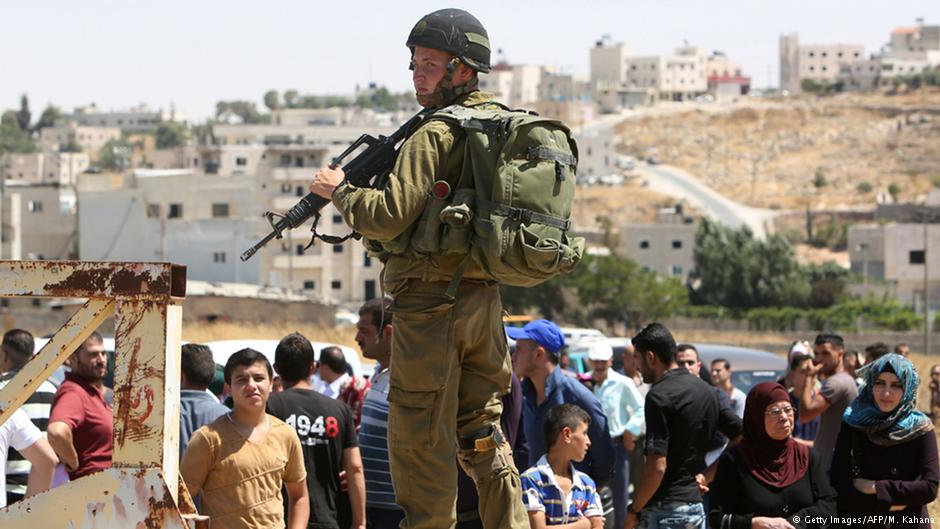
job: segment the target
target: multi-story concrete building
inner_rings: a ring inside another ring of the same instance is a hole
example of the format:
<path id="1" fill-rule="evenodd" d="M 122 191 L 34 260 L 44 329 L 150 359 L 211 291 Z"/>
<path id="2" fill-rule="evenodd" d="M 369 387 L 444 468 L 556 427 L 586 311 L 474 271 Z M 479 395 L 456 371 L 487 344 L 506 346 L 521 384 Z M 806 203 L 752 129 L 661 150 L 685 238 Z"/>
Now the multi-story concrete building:
<path id="1" fill-rule="evenodd" d="M 16 180 L 32 184 L 56 184 L 66 186 L 74 186 L 79 175 L 88 168 L 90 163 L 89 156 L 85 153 L 59 152 L 48 149 L 42 152 L 23 154 L 12 153 L 5 156 L 0 162 L 0 177 Z"/>
<path id="2" fill-rule="evenodd" d="M 304 195 L 316 169 L 327 164 L 363 132 L 386 135 L 395 129 L 374 125 L 369 127 L 296 124 L 292 125 L 222 125 L 215 127 L 216 146 L 185 147 L 166 157 L 170 164 L 174 156 L 184 161 L 182 170 L 137 170 L 117 183 L 112 175 L 84 175 L 81 187 L 81 254 L 83 259 L 151 260 L 165 257 L 189 266 L 188 276 L 196 280 L 250 283 L 302 291 L 328 301 L 357 302 L 378 295 L 380 263 L 367 255 L 361 243 L 352 239 L 340 247 L 318 243 L 304 251 L 310 235 L 307 229 L 294 230 L 278 241 L 273 241 L 245 264 L 238 256 L 271 230 L 261 216 L 264 211 L 285 212 Z M 331 204 L 322 210 L 319 230 L 325 233 L 348 233 L 348 229 Z M 307 124 L 313 113 L 287 113 L 281 119 Z"/>
<path id="3" fill-rule="evenodd" d="M 918 310 L 923 310 L 925 293 L 931 310 L 940 305 L 940 223 L 892 223 L 882 224 L 861 224 L 850 226 L 847 235 L 849 255 L 852 271 L 863 278 L 862 285 L 852 285 L 852 292 L 859 295 L 873 294 L 877 296 L 887 294 L 902 303 L 912 305 Z"/>
<path id="4" fill-rule="evenodd" d="M 629 64 L 628 60 L 631 55 L 630 47 L 623 43 L 611 43 L 610 38 L 606 36 L 596 42 L 594 47 L 590 48 L 590 82 L 593 90 L 616 89 L 627 82 Z"/>
<path id="5" fill-rule="evenodd" d="M 637 262 L 641 267 L 668 277 L 679 277 L 685 282 L 694 266 L 693 256 L 697 226 L 693 219 L 684 215 L 680 205 L 675 208 L 668 208 L 660 212 L 656 223 L 644 224 L 625 224 L 620 227 L 620 239 L 623 255 Z"/>
<path id="6" fill-rule="evenodd" d="M 116 127 L 98 126 L 85 126 L 70 122 L 64 122 L 51 127 L 46 127 L 40 130 L 40 144 L 44 149 L 56 151 L 68 150 L 68 147 L 76 146 L 93 161 L 98 159 L 101 148 L 111 140 L 121 139 L 121 129 Z"/>
<path id="7" fill-rule="evenodd" d="M 0 206 L 0 259 L 77 259 L 76 204 L 76 194 L 71 188 L 50 183 L 39 184 L 7 179 Z"/>
<path id="8" fill-rule="evenodd" d="M 530 106 L 540 99 L 540 87 L 543 77 L 544 67 L 535 65 L 510 65 L 506 63 L 495 64 L 491 72 L 479 75 L 480 89 L 488 92 L 492 92 L 497 100 L 513 108 Z"/>
<path id="9" fill-rule="evenodd" d="M 672 55 L 633 57 L 627 59 L 628 66 L 626 83 L 628 87 L 654 90 L 659 100 L 684 101 L 705 93 L 708 87 L 707 81 L 706 62 L 707 57 L 704 49 L 692 46 L 683 46 L 676 49 Z"/>
<path id="10" fill-rule="evenodd" d="M 920 18 L 916 26 L 899 28 L 892 31 L 888 45 L 878 54 L 869 59 L 842 64 L 840 69 L 839 78 L 848 90 L 869 90 L 892 85 L 897 77 L 918 74 L 929 68 L 940 66 L 940 26 L 926 26 Z"/>
<path id="11" fill-rule="evenodd" d="M 706 62 L 706 75 L 709 94 L 710 93 L 719 99 L 744 95 L 749 92 L 751 81 L 750 77 L 743 75 L 741 65 L 729 60 L 726 54 L 716 50 L 708 58 Z"/>
<path id="12" fill-rule="evenodd" d="M 65 116 L 66 120 L 75 122 L 78 126 L 97 127 L 112 127 L 128 132 L 146 132 L 155 130 L 160 123 L 169 122 L 186 123 L 186 117 L 177 111 L 172 105 L 169 111 L 150 109 L 147 105 L 142 104 L 124 111 L 102 111 L 94 103 L 81 107 L 75 108 L 74 112 Z"/>
<path id="13" fill-rule="evenodd" d="M 837 81 L 842 64 L 861 60 L 865 58 L 864 46 L 857 44 L 800 44 L 798 34 L 781 35 L 779 44 L 780 66 L 780 83 L 781 89 L 794 93 L 800 93 L 803 80 L 832 83 Z"/>

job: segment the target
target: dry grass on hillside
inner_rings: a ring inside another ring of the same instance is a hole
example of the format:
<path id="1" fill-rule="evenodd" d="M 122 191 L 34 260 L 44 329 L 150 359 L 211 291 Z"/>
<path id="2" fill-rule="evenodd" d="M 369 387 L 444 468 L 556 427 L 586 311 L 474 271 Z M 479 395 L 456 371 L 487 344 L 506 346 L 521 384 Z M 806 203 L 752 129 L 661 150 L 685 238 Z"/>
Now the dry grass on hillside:
<path id="1" fill-rule="evenodd" d="M 658 209 L 674 206 L 677 201 L 670 196 L 658 193 L 648 187 L 643 186 L 639 178 L 628 179 L 622 186 L 579 186 L 576 191 L 572 211 L 572 220 L 576 228 L 581 230 L 598 229 L 597 216 L 609 216 L 615 225 L 626 223 L 649 223 L 655 221 Z"/>
<path id="2" fill-rule="evenodd" d="M 920 108 L 940 106 L 940 90 L 923 90 L 914 94 L 892 97 L 881 95 L 843 95 L 827 98 L 792 98 L 775 104 L 743 105 L 724 111 L 695 110 L 681 114 L 640 118 L 622 123 L 616 131 L 623 139 L 622 151 L 637 156 L 657 155 L 666 163 L 686 169 L 725 196 L 754 206 L 788 209 L 811 206 L 815 209 L 874 204 L 876 193 L 886 192 L 892 183 L 899 188 L 898 199 L 907 201 L 919 199 L 931 188 L 933 178 L 940 177 L 940 116 L 916 112 Z M 826 184 L 818 188 L 813 184 L 818 174 Z"/>

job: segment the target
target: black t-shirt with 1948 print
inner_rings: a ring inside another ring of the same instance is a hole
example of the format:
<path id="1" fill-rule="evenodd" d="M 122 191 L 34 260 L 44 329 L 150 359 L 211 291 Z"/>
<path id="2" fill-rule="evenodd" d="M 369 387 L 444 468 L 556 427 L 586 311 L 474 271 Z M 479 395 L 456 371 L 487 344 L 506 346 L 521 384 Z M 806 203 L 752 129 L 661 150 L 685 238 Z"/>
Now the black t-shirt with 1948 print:
<path id="1" fill-rule="evenodd" d="M 339 475 L 343 468 L 343 449 L 358 447 L 358 438 L 351 412 L 344 403 L 307 389 L 290 388 L 280 392 L 271 394 L 267 406 L 267 412 L 293 427 L 298 434 L 303 451 L 307 477 L 307 484 L 310 501 L 310 514 L 308 529 L 347 529 L 352 523 L 350 506 L 348 494 L 340 489 Z"/>

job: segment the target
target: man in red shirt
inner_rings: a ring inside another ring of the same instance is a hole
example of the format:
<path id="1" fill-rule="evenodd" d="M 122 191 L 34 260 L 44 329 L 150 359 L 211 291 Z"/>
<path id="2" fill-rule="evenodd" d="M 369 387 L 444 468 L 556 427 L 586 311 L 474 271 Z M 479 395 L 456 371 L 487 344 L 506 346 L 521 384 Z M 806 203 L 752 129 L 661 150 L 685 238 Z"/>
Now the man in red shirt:
<path id="1" fill-rule="evenodd" d="M 69 358 L 70 371 L 54 397 L 48 427 L 48 441 L 68 471 L 71 480 L 111 467 L 113 440 L 112 409 L 104 397 L 105 390 L 102 381 L 107 372 L 107 356 L 101 335 L 95 331 Z"/>

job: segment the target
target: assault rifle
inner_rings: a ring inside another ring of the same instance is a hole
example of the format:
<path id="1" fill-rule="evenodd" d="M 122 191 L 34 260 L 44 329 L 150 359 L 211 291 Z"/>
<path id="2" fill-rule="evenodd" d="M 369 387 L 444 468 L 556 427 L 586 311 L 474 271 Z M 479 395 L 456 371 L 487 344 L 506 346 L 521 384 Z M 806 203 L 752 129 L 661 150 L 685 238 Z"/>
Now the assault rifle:
<path id="1" fill-rule="evenodd" d="M 367 187 L 383 180 L 391 170 L 397 157 L 399 145 L 427 116 L 428 112 L 422 111 L 411 118 L 388 137 L 381 135 L 377 138 L 364 133 L 341 154 L 333 160 L 329 167 L 334 169 L 340 165 L 344 159 L 363 145 L 368 147 L 341 167 L 345 174 L 345 181 L 359 187 Z M 283 215 L 269 211 L 263 214 L 271 226 L 272 231 L 257 243 L 242 254 L 240 259 L 247 262 L 255 253 L 273 239 L 281 239 L 285 230 L 298 228 L 313 216 L 311 240 L 304 249 L 310 248 L 318 238 L 330 244 L 339 244 L 356 234 L 352 233 L 344 237 L 332 236 L 318 233 L 317 228 L 322 208 L 329 204 L 331 200 L 309 193 Z"/>

